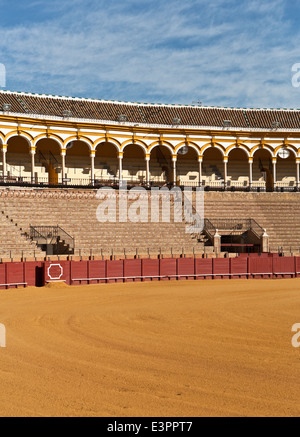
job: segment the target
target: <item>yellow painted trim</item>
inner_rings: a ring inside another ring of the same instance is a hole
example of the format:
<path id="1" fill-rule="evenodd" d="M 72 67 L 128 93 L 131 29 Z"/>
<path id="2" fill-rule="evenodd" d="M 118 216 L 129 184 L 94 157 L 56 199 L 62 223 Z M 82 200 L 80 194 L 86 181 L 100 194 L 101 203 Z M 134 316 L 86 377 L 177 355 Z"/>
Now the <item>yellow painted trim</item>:
<path id="1" fill-rule="evenodd" d="M 253 148 L 251 150 L 251 157 L 253 157 L 257 150 L 261 149 L 262 150 L 268 150 L 270 152 L 272 157 L 274 157 L 274 149 L 273 149 L 268 145 L 264 144 L 263 146 L 259 144 L 260 145 L 257 145 Z"/>
<path id="2" fill-rule="evenodd" d="M 226 156 L 229 156 L 230 152 L 234 150 L 235 149 L 242 150 L 247 154 L 245 155 L 249 156 L 251 152 L 251 149 L 244 144 L 242 143 L 235 143 L 237 144 L 232 144 L 228 147 L 226 149 Z"/>
<path id="3" fill-rule="evenodd" d="M 60 147 L 63 147 L 64 141 L 58 135 L 51 132 L 46 132 L 48 133 L 38 135 L 38 136 L 34 138 L 33 143 L 36 147 L 36 144 L 41 140 L 46 139 L 50 139 L 54 141 L 58 142 Z"/>
<path id="4" fill-rule="evenodd" d="M 103 143 L 107 143 L 107 142 L 114 145 L 117 149 L 119 152 L 121 149 L 121 143 L 117 140 L 114 138 L 107 136 L 101 136 L 98 140 L 94 141 L 93 145 L 94 149 L 97 149 L 98 146 Z"/>
<path id="5" fill-rule="evenodd" d="M 158 146 L 165 147 L 169 150 L 172 155 L 174 154 L 174 150 L 173 146 L 169 143 L 165 141 L 155 140 L 148 148 L 147 153 L 151 153 L 154 148 Z"/>
<path id="6" fill-rule="evenodd" d="M 15 130 L 10 132 L 5 136 L 4 140 L 7 142 L 9 139 L 14 137 L 17 136 L 25 137 L 25 139 L 28 139 L 31 143 L 34 140 L 32 136 L 26 132 L 22 130 Z"/>
<path id="7" fill-rule="evenodd" d="M 93 147 L 93 142 L 88 138 L 82 135 L 74 135 L 64 140 L 63 145 L 64 146 L 66 146 L 69 142 L 76 141 L 80 141 L 87 144 L 90 148 L 91 150 Z"/>

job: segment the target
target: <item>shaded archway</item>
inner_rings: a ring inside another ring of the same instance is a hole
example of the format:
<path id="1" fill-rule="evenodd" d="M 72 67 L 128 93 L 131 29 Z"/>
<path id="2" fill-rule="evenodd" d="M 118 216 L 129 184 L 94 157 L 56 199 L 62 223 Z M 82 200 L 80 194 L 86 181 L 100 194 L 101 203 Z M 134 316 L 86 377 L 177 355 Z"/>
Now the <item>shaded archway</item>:
<path id="1" fill-rule="evenodd" d="M 153 183 L 166 184 L 173 183 L 172 156 L 171 152 L 169 148 L 161 145 L 157 145 L 152 149 L 150 159 L 150 183 L 153 184 Z"/>
<path id="2" fill-rule="evenodd" d="M 95 182 L 105 182 L 112 183 L 116 181 L 119 174 L 119 164 L 118 159 L 119 153 L 117 147 L 112 143 L 104 142 L 97 145 L 95 159 Z"/>
<path id="3" fill-rule="evenodd" d="M 265 189 L 268 191 L 273 191 L 274 187 L 273 171 L 272 156 L 271 152 L 267 149 L 263 148 L 259 148 L 254 154 L 253 159 L 253 166 L 252 170 L 253 178 L 252 186 L 255 188 L 260 188 Z"/>
<path id="4" fill-rule="evenodd" d="M 75 140 L 68 143 L 66 147 L 65 172 L 64 179 L 68 180 L 70 184 L 79 185 L 88 185 L 90 181 L 91 177 L 91 166 L 90 149 L 87 143 L 79 140 Z"/>
<path id="5" fill-rule="evenodd" d="M 144 184 L 146 181 L 146 171 L 145 152 L 142 147 L 136 144 L 130 144 L 125 147 L 123 157 L 123 179 L 130 183 L 137 183 Z"/>
<path id="6" fill-rule="evenodd" d="M 280 189 L 281 188 L 286 188 L 291 189 L 297 186 L 297 170 L 296 157 L 294 152 L 288 149 L 289 155 L 286 159 L 280 157 L 281 153 L 277 154 L 276 173 L 276 187 Z M 281 155 L 284 156 L 284 154 Z"/>
<path id="7" fill-rule="evenodd" d="M 177 157 L 177 184 L 184 186 L 199 186 L 199 166 L 198 155 L 195 149 L 187 146 L 179 149 Z"/>
<path id="8" fill-rule="evenodd" d="M 220 149 L 215 147 L 210 147 L 206 149 L 203 155 L 202 174 L 202 180 L 204 179 L 206 186 L 217 187 L 222 187 L 224 184 L 224 166 L 223 155 Z"/>
<path id="9" fill-rule="evenodd" d="M 61 149 L 58 142 L 49 138 L 45 138 L 38 141 L 36 145 L 35 166 L 35 170 L 38 181 L 46 184 L 55 185 L 59 183 L 59 177 L 63 177 L 62 176 Z"/>
<path id="10" fill-rule="evenodd" d="M 24 137 L 20 136 L 14 136 L 8 140 L 7 146 L 6 163 L 6 168 L 8 180 L 16 181 L 29 182 L 31 181 L 32 164 L 30 152 L 30 144 Z"/>
<path id="11" fill-rule="evenodd" d="M 249 186 L 249 167 L 248 156 L 245 150 L 240 148 L 233 148 L 229 153 L 229 157 L 228 161 L 227 172 L 228 186 L 235 187 L 245 187 Z"/>

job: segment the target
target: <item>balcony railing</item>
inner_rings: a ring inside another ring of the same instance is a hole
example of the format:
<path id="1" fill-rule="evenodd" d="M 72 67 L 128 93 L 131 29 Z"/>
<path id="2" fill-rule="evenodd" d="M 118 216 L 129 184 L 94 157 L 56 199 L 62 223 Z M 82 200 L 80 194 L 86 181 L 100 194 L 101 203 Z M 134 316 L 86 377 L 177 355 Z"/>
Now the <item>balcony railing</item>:
<path id="1" fill-rule="evenodd" d="M 120 182 L 118 177 L 100 178 L 96 177 L 93 181 L 89 177 L 83 178 L 78 178 L 52 179 L 45 177 L 36 177 L 32 178 L 27 176 L 0 176 L 0 186 L 19 186 L 24 187 L 28 186 L 39 187 L 45 187 L 94 188 L 98 188 L 102 186 L 110 186 L 115 187 L 119 186 Z M 225 186 L 224 179 L 211 181 L 207 180 L 202 180 L 201 187 L 208 191 L 267 191 L 266 181 L 253 181 L 250 188 L 248 181 L 236 181 L 228 180 Z M 273 191 L 280 192 L 287 192 L 300 191 L 300 186 L 297 186 L 297 181 L 279 181 L 273 186 Z M 147 186 L 146 176 L 133 176 L 123 178 L 123 182 L 126 182 L 128 186 Z M 155 177 L 151 176 L 149 186 L 157 186 L 174 185 L 170 182 L 168 182 L 161 177 Z M 184 187 L 189 187 L 194 188 L 199 187 L 199 180 L 188 180 L 180 179 L 177 185 Z"/>

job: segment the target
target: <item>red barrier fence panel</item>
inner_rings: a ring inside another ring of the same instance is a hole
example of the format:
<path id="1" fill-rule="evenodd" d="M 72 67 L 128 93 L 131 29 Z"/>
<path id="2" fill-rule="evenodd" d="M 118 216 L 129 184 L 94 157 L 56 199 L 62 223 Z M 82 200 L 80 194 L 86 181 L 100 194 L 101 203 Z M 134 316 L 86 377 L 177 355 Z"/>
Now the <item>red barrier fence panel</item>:
<path id="1" fill-rule="evenodd" d="M 106 261 L 98 260 L 92 260 L 94 261 L 89 261 L 88 267 L 89 273 L 88 271 L 89 283 L 91 284 L 106 283 L 106 279 L 105 278 L 107 277 L 106 270 Z"/>
<path id="2" fill-rule="evenodd" d="M 273 258 L 248 258 L 248 268 L 249 278 L 252 279 L 252 278 L 257 279 L 271 279 L 273 276 Z"/>
<path id="3" fill-rule="evenodd" d="M 27 286 L 40 287 L 44 285 L 43 278 L 44 280 L 44 263 L 42 262 L 25 262 L 24 265 L 24 282 L 27 283 Z"/>
<path id="4" fill-rule="evenodd" d="M 295 257 L 295 267 L 296 277 L 299 278 L 300 276 L 300 257 Z"/>
<path id="5" fill-rule="evenodd" d="M 162 281 L 167 280 L 176 280 L 177 270 L 177 261 L 174 257 L 174 259 L 161 259 L 160 262 L 160 273 L 161 279 Z"/>
<path id="6" fill-rule="evenodd" d="M 231 258 L 230 261 L 230 268 L 231 278 L 234 279 L 247 279 L 248 277 L 248 262 L 247 258 L 241 257 L 243 258 Z"/>
<path id="7" fill-rule="evenodd" d="M 6 283 L 7 285 L 6 276 L 6 264 L 0 264 L 0 289 L 6 289 Z"/>
<path id="8" fill-rule="evenodd" d="M 294 257 L 281 257 L 277 258 L 273 258 L 273 273 L 275 278 L 280 279 L 286 279 L 295 277 L 296 273 L 295 268 L 295 262 Z"/>
<path id="9" fill-rule="evenodd" d="M 195 260 L 192 258 L 178 258 L 177 261 L 177 271 L 178 279 L 181 280 L 194 280 L 195 278 Z"/>
<path id="10" fill-rule="evenodd" d="M 192 259 L 188 258 L 128 260 L 104 261 L 81 261 L 25 262 L 0 264 L 0 289 L 30 286 L 41 286 L 51 282 L 65 282 L 69 285 L 80 284 L 114 283 L 119 282 L 170 280 L 183 279 L 226 279 L 231 278 L 250 279 L 255 278 L 260 279 L 300 277 L 300 257 L 269 257 L 246 257 L 206 259 Z"/>
<path id="11" fill-rule="evenodd" d="M 27 285 L 25 281 L 24 268 L 24 263 L 22 262 L 17 262 L 13 263 L 7 263 L 6 266 L 6 278 L 7 284 L 9 284 L 7 288 L 9 288 L 26 287 Z"/>
<path id="12" fill-rule="evenodd" d="M 213 275 L 214 279 L 229 279 L 230 277 L 230 259 L 228 258 L 217 258 L 213 259 Z"/>
<path id="13" fill-rule="evenodd" d="M 107 273 L 108 283 L 117 283 L 124 282 L 124 261 L 122 260 L 108 260 L 107 262 L 106 260 L 107 266 Z"/>
<path id="14" fill-rule="evenodd" d="M 142 261 L 139 259 L 133 259 L 129 260 L 124 260 L 124 271 L 125 281 L 128 282 L 139 282 L 141 281 L 142 271 Z"/>
<path id="15" fill-rule="evenodd" d="M 160 261 L 157 259 L 143 259 L 142 262 L 142 271 L 143 281 L 157 281 L 159 280 L 160 270 Z"/>
<path id="16" fill-rule="evenodd" d="M 89 261 L 70 261 L 70 273 L 71 281 L 72 285 L 87 285 L 88 283 L 88 267 Z"/>
<path id="17" fill-rule="evenodd" d="M 212 259 L 195 259 L 195 271 L 196 279 L 212 279 L 213 277 L 213 266 Z"/>
<path id="18" fill-rule="evenodd" d="M 67 285 L 72 285 L 70 279 L 70 261 L 52 261 L 54 262 L 47 261 L 46 263 L 45 261 L 44 274 L 44 281 L 45 285 L 50 282 L 66 282 Z"/>

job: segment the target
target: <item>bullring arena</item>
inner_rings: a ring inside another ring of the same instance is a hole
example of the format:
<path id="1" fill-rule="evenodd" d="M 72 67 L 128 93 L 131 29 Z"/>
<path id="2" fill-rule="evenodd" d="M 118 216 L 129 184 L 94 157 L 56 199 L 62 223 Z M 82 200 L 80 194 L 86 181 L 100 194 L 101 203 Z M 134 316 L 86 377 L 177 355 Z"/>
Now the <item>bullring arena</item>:
<path id="1" fill-rule="evenodd" d="M 291 346 L 291 327 L 299 321 L 300 239 L 300 111 L 283 109 L 250 109 L 129 103 L 0 91 L 0 244 L 0 322 L 6 326 L 6 348 L 0 348 L 0 416 L 194 416 L 297 416 L 300 412 L 297 350 Z M 134 206 L 131 189 L 140 189 L 140 197 L 148 206 L 146 220 L 120 221 L 123 210 L 119 202 L 125 199 L 129 207 Z M 198 219 L 196 199 L 199 191 L 203 197 L 204 207 L 201 230 L 187 233 L 187 221 L 175 221 L 175 210 L 187 203 L 196 223 Z M 169 220 L 162 220 L 164 204 L 161 198 L 158 202 L 159 221 L 151 221 L 151 192 L 172 189 Z M 100 205 L 99 189 L 106 190 L 105 202 L 114 196 L 118 200 L 115 219 L 100 223 L 96 212 Z M 184 189 L 191 194 L 189 202 Z"/>

